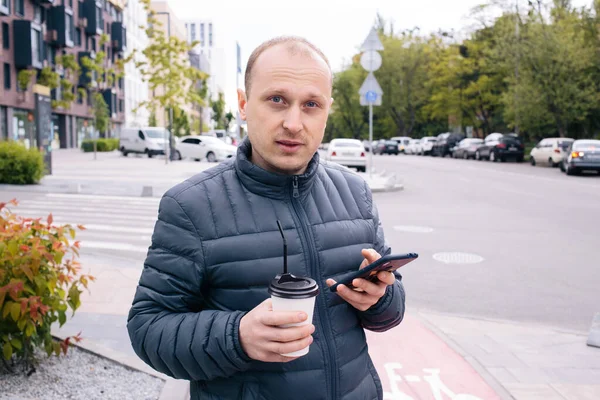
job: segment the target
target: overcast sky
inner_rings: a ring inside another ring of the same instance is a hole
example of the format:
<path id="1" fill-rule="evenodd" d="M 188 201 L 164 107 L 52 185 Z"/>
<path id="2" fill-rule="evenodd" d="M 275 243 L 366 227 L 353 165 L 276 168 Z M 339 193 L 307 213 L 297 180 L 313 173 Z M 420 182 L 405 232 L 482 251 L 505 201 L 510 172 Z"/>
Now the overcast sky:
<path id="1" fill-rule="evenodd" d="M 307 0 L 300 1 L 286 0 L 219 0 L 205 1 L 183 0 L 167 0 L 179 18 L 212 18 L 215 28 L 215 36 L 216 46 L 225 48 L 226 58 L 226 99 L 229 107 L 235 107 L 236 73 L 236 61 L 235 42 L 239 42 L 242 54 L 242 72 L 249 55 L 260 43 L 278 35 L 297 35 L 305 37 L 321 48 L 328 57 L 334 70 L 339 70 L 351 58 L 368 34 L 378 12 L 387 20 L 393 20 L 397 30 L 419 27 L 422 33 L 430 33 L 440 29 L 462 31 L 473 25 L 474 21 L 469 16 L 472 8 L 485 2 L 480 0 Z M 578 6 L 591 4 L 593 0 L 573 0 L 573 4 Z M 240 85 L 243 85 L 243 77 L 239 78 Z"/>

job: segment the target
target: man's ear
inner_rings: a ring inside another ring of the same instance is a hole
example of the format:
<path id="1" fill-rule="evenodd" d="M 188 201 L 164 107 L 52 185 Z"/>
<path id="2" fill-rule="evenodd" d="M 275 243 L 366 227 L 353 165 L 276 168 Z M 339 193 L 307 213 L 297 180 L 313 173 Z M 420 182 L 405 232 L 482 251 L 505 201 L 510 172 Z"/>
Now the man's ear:
<path id="1" fill-rule="evenodd" d="M 245 121 L 246 121 L 246 113 L 247 99 L 246 94 L 243 89 L 239 89 L 237 90 L 238 100 L 238 107 L 240 115 L 240 118 Z"/>

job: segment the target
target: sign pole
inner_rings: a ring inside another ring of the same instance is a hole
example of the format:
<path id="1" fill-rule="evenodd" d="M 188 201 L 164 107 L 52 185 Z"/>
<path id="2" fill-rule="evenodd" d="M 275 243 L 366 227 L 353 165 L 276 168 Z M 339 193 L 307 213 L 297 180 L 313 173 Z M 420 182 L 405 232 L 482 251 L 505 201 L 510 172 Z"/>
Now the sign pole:
<path id="1" fill-rule="evenodd" d="M 372 174 L 373 146 L 372 147 L 373 139 L 373 125 L 372 127 L 373 121 L 373 106 L 371 102 L 369 105 L 369 144 L 370 148 L 369 155 L 369 177 L 372 178 Z"/>
<path id="2" fill-rule="evenodd" d="M 372 178 L 373 168 L 373 105 L 378 106 L 382 104 L 382 100 L 383 91 L 372 73 L 381 67 L 382 63 L 382 57 L 378 52 L 383 50 L 383 46 L 380 40 L 376 29 L 372 28 L 368 36 L 361 47 L 362 54 L 360 62 L 363 68 L 369 72 L 359 91 L 360 99 L 360 105 L 369 105 L 369 161 L 368 165 L 369 173 L 369 178 Z"/>

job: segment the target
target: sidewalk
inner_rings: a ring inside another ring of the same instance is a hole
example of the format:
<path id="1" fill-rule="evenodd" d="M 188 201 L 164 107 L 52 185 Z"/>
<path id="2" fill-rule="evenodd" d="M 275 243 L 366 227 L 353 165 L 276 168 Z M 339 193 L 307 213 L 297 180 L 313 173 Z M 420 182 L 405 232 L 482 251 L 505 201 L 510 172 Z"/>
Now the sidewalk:
<path id="1" fill-rule="evenodd" d="M 600 400 L 600 348 L 586 346 L 587 333 L 571 332 L 535 325 L 515 324 L 510 322 L 485 320 L 421 312 L 417 313 L 429 327 L 475 367 L 490 375 L 498 382 L 517 400 Z"/>
<path id="2" fill-rule="evenodd" d="M 367 333 L 371 354 L 384 386 L 386 400 L 446 399 L 459 394 L 472 396 L 468 400 L 516 399 L 521 400 L 600 400 L 600 349 L 586 346 L 587 336 L 581 333 L 567 332 L 545 327 L 438 314 L 410 309 L 400 326 L 386 333 Z M 141 264 L 115 259 L 98 260 L 82 258 L 83 267 L 98 278 L 91 286 L 91 294 L 84 292 L 81 299 L 82 305 L 73 318 L 63 328 L 52 332 L 59 336 L 68 336 L 82 331 L 84 347 L 132 367 L 156 374 L 137 357 L 131 348 L 126 328 L 126 319 L 140 274 Z M 179 390 L 177 399 L 187 398 L 188 383 L 184 381 L 169 380 L 169 390 Z"/>

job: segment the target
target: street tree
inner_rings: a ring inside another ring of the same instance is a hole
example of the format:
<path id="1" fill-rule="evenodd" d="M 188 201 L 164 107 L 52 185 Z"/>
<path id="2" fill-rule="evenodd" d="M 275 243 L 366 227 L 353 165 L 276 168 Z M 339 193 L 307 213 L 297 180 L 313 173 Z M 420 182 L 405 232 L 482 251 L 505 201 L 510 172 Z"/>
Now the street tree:
<path id="1" fill-rule="evenodd" d="M 136 67 L 140 72 L 144 81 L 148 83 L 149 91 L 153 95 L 141 102 L 138 107 L 145 107 L 151 110 L 163 110 L 167 112 L 186 105 L 202 104 L 203 100 L 197 90 L 193 90 L 196 84 L 206 78 L 206 74 L 195 68 L 189 63 L 189 53 L 199 42 L 190 43 L 165 31 L 162 23 L 157 17 L 157 13 L 151 6 L 151 0 L 140 0 L 147 14 L 148 25 L 143 27 L 149 39 L 149 45 L 141 51 L 134 50 L 125 61 L 134 62 Z M 170 131 L 173 127 L 173 120 L 170 119 Z"/>

